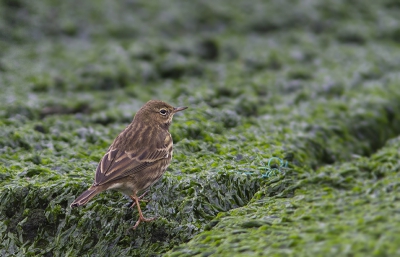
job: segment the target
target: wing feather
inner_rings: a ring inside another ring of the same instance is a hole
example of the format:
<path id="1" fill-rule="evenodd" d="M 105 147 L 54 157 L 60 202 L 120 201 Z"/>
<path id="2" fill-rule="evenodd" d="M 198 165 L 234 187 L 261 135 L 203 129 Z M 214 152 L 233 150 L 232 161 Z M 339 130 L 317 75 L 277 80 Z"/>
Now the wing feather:
<path id="1" fill-rule="evenodd" d="M 166 146 L 165 148 L 159 148 L 152 152 L 144 151 L 139 154 L 134 151 L 128 152 L 124 151 L 120 151 L 117 149 L 111 149 L 104 155 L 99 164 L 96 171 L 95 185 L 102 185 L 109 182 L 120 179 L 124 177 L 132 175 L 143 170 L 154 162 L 169 157 L 169 150 Z"/>

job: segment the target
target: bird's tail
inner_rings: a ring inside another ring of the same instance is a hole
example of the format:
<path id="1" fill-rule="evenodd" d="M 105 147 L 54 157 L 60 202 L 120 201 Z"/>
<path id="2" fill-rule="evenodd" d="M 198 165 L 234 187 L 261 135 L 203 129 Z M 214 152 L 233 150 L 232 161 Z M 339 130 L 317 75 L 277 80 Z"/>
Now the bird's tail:
<path id="1" fill-rule="evenodd" d="M 101 192 L 101 190 L 97 187 L 91 187 L 74 200 L 74 202 L 69 206 L 72 208 L 84 205 L 88 202 L 95 196 Z"/>

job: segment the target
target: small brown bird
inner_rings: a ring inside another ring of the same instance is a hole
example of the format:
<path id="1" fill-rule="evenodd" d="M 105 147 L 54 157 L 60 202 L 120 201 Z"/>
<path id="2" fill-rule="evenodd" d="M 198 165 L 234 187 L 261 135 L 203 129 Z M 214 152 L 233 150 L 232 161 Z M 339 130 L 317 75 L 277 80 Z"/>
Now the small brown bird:
<path id="1" fill-rule="evenodd" d="M 174 114 L 187 108 L 188 107 L 179 107 L 175 108 L 165 102 L 156 100 L 150 100 L 137 112 L 133 120 L 117 137 L 99 163 L 95 175 L 95 180 L 91 187 L 80 195 L 71 205 L 72 208 L 83 205 L 90 201 L 94 196 L 105 190 L 113 189 L 121 192 L 127 195 L 134 201 L 131 207 L 136 205 L 139 213 L 139 218 L 133 228 L 136 229 L 141 222 L 146 222 L 154 220 L 156 218 L 145 218 L 141 210 L 139 202 L 144 195 L 138 197 L 138 193 L 143 192 L 152 185 L 159 180 L 169 165 L 172 158 L 173 148 L 173 143 L 169 128 Z"/>

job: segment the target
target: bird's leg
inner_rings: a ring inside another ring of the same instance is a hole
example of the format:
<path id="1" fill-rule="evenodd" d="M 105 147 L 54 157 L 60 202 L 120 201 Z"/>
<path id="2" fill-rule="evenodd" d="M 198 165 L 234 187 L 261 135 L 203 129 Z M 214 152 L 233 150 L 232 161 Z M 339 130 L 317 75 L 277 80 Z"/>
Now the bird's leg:
<path id="1" fill-rule="evenodd" d="M 142 194 L 142 195 L 138 197 L 139 202 L 148 202 L 148 200 L 142 200 L 142 199 L 149 191 L 148 189 L 147 191 Z M 129 207 L 132 208 L 136 205 L 136 202 L 133 196 L 131 196 L 133 195 L 129 196 L 133 201 L 132 205 Z"/>
<path id="2" fill-rule="evenodd" d="M 131 196 L 130 197 L 134 200 L 135 200 L 136 205 L 139 213 L 139 218 L 135 224 L 132 228 L 134 230 L 136 229 L 141 222 L 148 222 L 152 221 L 156 219 L 156 217 L 152 218 L 146 218 L 144 217 L 140 207 L 139 201 L 139 197 L 135 196 L 137 195 L 135 194 Z"/>

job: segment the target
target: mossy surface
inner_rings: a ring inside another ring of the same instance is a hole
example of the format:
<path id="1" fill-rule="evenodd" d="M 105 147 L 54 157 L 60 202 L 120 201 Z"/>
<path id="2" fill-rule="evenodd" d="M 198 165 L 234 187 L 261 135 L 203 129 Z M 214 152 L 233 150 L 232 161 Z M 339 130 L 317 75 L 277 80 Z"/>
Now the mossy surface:
<path id="1" fill-rule="evenodd" d="M 400 71 L 400 5 L 394 0 L 372 2 L 358 1 L 229 1 L 103 1 L 7 0 L 0 3 L 0 254 L 4 256 L 305 256 L 398 256 L 399 224 Z M 149 99 L 160 99 L 177 106 L 184 105 L 190 108 L 175 117 L 171 129 L 175 145 L 173 161 L 163 178 L 152 189 L 142 207 L 146 217 L 158 216 L 156 221 L 143 224 L 135 231 L 130 229 L 137 219 L 137 211 L 127 207 L 128 199 L 116 192 L 104 192 L 82 208 L 70 209 L 69 204 L 92 183 L 96 165 L 114 138 L 132 119 L 135 112 Z M 289 164 L 284 168 L 274 161 L 273 167 L 281 171 L 267 174 L 268 162 L 274 156 Z"/>

